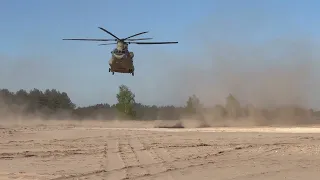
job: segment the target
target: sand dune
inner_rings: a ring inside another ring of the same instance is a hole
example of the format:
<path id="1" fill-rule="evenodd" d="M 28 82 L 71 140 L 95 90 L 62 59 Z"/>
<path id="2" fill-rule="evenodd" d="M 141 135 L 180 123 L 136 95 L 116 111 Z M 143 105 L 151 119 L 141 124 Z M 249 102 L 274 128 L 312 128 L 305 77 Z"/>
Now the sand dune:
<path id="1" fill-rule="evenodd" d="M 75 123 L 69 122 L 67 123 L 46 123 L 23 124 L 12 126 L 4 126 L 0 128 L 0 179 L 49 179 L 53 180 L 76 179 L 137 179 L 141 180 L 158 179 L 172 179 L 177 180 L 190 179 L 253 179 L 306 179 L 310 180 L 319 178 L 320 172 L 320 127 L 293 127 L 287 128 L 263 127 L 241 128 L 192 128 L 178 129 L 152 128 L 152 123 L 136 123 L 135 127 L 129 127 L 129 123 L 95 123 L 91 122 Z"/>

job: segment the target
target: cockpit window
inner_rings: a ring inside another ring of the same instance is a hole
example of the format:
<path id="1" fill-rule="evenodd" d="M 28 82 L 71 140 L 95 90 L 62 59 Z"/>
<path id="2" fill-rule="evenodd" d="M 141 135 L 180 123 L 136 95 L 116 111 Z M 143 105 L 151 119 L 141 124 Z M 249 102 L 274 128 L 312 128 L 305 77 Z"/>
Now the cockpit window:
<path id="1" fill-rule="evenodd" d="M 115 49 L 111 52 L 117 54 L 125 54 L 127 52 L 125 50 L 121 50 Z"/>

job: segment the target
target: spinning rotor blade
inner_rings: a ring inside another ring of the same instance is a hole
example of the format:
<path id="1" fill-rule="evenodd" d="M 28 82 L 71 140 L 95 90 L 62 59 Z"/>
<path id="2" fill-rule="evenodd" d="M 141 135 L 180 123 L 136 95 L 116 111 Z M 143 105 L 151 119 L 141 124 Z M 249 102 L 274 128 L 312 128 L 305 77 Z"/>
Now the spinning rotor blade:
<path id="1" fill-rule="evenodd" d="M 77 40 L 90 41 L 116 41 L 116 39 L 62 39 L 65 40 Z"/>
<path id="2" fill-rule="evenodd" d="M 101 27 L 97 27 L 100 29 L 106 32 L 115 38 L 120 41 L 121 39 L 116 36 L 110 32 L 105 29 Z"/>
<path id="3" fill-rule="evenodd" d="M 118 44 L 116 43 L 106 43 L 104 44 L 99 44 L 99 46 L 102 45 L 107 45 Z"/>
<path id="4" fill-rule="evenodd" d="M 124 40 L 126 40 L 135 36 L 136 36 L 147 33 L 149 32 L 147 31 L 139 33 L 138 33 L 123 39 Z"/>
<path id="5" fill-rule="evenodd" d="M 127 42 L 130 44 L 174 44 L 179 42 Z"/>
<path id="6" fill-rule="evenodd" d="M 126 39 L 126 41 L 131 41 L 144 40 L 149 40 L 153 38 L 140 38 L 138 39 Z"/>

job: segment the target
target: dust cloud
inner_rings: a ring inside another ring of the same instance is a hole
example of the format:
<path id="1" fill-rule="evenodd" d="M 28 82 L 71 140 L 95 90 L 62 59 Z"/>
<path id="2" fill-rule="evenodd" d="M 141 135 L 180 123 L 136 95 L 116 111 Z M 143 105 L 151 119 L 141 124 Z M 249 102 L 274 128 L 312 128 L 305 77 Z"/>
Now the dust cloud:
<path id="1" fill-rule="evenodd" d="M 299 125 L 313 123 L 319 123 L 310 110 L 317 106 L 318 97 L 316 93 L 320 90 L 320 85 L 317 81 L 318 72 L 316 60 L 320 57 L 315 50 L 319 46 L 312 39 L 305 37 L 283 37 L 269 40 L 258 43 L 249 42 L 244 44 L 230 43 L 226 41 L 208 42 L 202 43 L 200 47 L 194 49 L 193 55 L 188 53 L 170 61 L 174 62 L 177 61 L 180 63 L 171 63 L 171 68 L 169 68 L 168 81 L 161 85 L 168 87 L 168 94 L 174 95 L 180 94 L 181 101 L 185 100 L 193 94 L 197 95 L 206 108 L 197 114 L 203 116 L 196 122 L 192 120 L 194 118 L 183 118 L 174 125 L 170 122 L 168 126 L 165 120 L 162 125 L 156 125 L 163 127 L 177 127 L 230 126 L 281 125 Z M 227 102 L 226 97 L 231 93 L 240 103 L 239 111 L 242 111 L 235 117 L 231 117 L 225 114 Z M 222 111 L 216 109 L 222 107 Z M 224 117 L 219 116 L 224 113 Z"/>
<path id="2" fill-rule="evenodd" d="M 92 118 L 80 118 L 70 110 L 60 110 L 53 112 L 47 109 L 38 109 L 33 112 L 27 111 L 34 106 L 27 102 L 23 104 L 15 105 L 9 103 L 4 100 L 0 94 L 0 129 L 7 130 L 14 128 L 29 128 L 39 130 L 48 129 L 46 130 L 69 128 L 80 127 L 84 127 L 88 128 L 93 127 L 126 128 L 139 128 L 137 127 L 149 128 L 153 127 L 153 123 L 149 121 L 129 120 L 124 120 L 120 118 L 117 118 L 117 116 L 110 118 L 102 116 L 99 116 L 99 113 L 95 114 Z"/>

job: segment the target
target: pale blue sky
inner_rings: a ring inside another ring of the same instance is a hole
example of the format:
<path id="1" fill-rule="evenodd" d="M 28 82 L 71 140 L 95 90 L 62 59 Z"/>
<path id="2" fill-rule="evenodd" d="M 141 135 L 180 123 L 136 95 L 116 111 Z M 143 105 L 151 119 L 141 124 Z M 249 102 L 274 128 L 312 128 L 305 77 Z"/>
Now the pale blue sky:
<path id="1" fill-rule="evenodd" d="M 310 0 L 196 0 L 124 0 L 120 1 L 98 0 L 62 0 L 50 1 L 30 0 L 26 1 L 10 0 L 1 0 L 0 5 L 0 87 L 12 90 L 37 88 L 41 89 L 50 88 L 66 91 L 75 103 L 80 106 L 104 102 L 115 103 L 118 86 L 122 84 L 128 85 L 135 93 L 137 101 L 148 104 L 180 104 L 184 102 L 189 94 L 198 93 L 205 101 L 218 101 L 230 92 L 238 92 L 249 91 L 240 88 L 241 84 L 236 85 L 232 83 L 221 87 L 216 78 L 221 80 L 221 63 L 230 70 L 230 64 L 239 71 L 249 71 L 255 68 L 262 69 L 270 66 L 277 67 L 286 63 L 292 64 L 291 60 L 301 55 L 301 59 L 310 58 L 310 62 L 314 63 L 314 49 L 318 47 L 320 32 L 319 17 L 320 1 Z M 169 45 L 130 45 L 129 49 L 135 53 L 135 64 L 136 70 L 134 78 L 128 74 L 112 74 L 108 72 L 110 52 L 115 46 L 97 46 L 98 42 L 62 41 L 62 38 L 113 38 L 97 28 L 102 26 L 121 38 L 143 31 L 151 31 L 147 34 L 138 37 L 152 37 L 154 41 L 179 41 L 179 44 Z M 240 70 L 240 58 L 243 62 L 252 63 Z M 320 106 L 319 101 L 309 99 L 309 104 Z M 298 53 L 292 58 L 287 57 L 289 52 Z M 233 71 L 232 79 L 240 76 Z M 308 92 L 309 96 L 320 89 Z M 189 78 L 199 76 L 196 80 Z M 318 83 L 312 82 L 313 86 Z M 311 67 L 316 68 L 313 63 Z M 247 52 L 256 52 L 251 54 Z"/>

